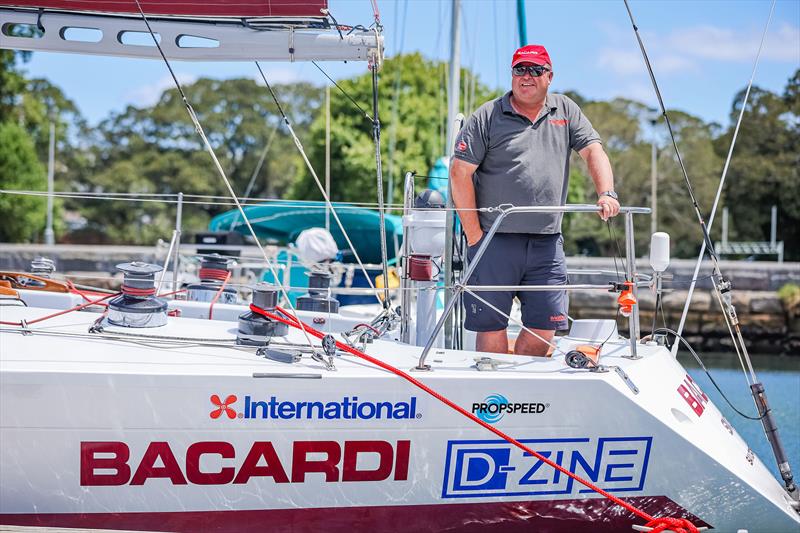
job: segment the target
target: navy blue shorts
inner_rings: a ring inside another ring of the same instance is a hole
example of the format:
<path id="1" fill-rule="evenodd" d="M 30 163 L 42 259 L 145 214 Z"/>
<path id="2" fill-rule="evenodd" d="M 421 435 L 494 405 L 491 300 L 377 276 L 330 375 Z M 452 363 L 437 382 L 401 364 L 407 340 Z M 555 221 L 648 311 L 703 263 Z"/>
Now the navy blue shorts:
<path id="1" fill-rule="evenodd" d="M 469 285 L 562 285 L 568 282 L 562 234 L 534 234 L 496 233 L 468 282 Z M 511 311 L 514 295 L 520 300 L 523 324 L 531 329 L 554 330 L 566 329 L 568 301 L 565 291 L 476 291 L 477 295 L 508 315 Z M 507 328 L 508 319 L 470 294 L 465 292 L 464 301 L 466 314 L 465 325 L 467 330 L 480 332 L 497 331 Z M 471 261 L 483 239 L 468 249 L 468 257 Z"/>

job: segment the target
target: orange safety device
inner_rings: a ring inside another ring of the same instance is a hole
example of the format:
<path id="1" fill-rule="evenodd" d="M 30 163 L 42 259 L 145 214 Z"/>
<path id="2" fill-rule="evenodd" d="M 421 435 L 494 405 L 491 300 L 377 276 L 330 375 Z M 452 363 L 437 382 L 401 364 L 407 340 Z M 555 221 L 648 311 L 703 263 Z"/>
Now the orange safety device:
<path id="1" fill-rule="evenodd" d="M 628 281 L 627 281 L 622 284 L 625 286 L 618 298 L 618 303 L 620 307 L 620 312 L 623 316 L 628 317 L 631 315 L 634 305 L 638 303 L 633 293 L 633 283 Z"/>

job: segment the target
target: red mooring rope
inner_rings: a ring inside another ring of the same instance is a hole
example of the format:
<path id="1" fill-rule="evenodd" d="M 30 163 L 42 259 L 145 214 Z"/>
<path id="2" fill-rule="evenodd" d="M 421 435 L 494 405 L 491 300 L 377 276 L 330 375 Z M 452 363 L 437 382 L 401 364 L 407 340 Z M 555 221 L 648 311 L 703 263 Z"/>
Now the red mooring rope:
<path id="1" fill-rule="evenodd" d="M 147 297 L 155 295 L 156 291 L 155 287 L 143 288 L 139 288 L 126 285 L 123 284 L 121 288 L 122 293 L 128 295 L 136 297 Z"/>
<path id="2" fill-rule="evenodd" d="M 113 294 L 109 294 L 101 298 L 84 303 L 71 308 L 54 313 L 25 322 L 16 322 L 0 321 L 0 325 L 6 325 L 24 327 L 27 325 L 31 325 L 45 320 L 83 309 L 92 305 L 98 304 L 110 298 L 117 296 L 122 293 L 115 293 Z"/>
<path id="3" fill-rule="evenodd" d="M 209 309 L 209 315 L 208 317 L 210 321 L 213 316 L 213 307 L 220 297 L 226 285 L 231 277 L 231 272 L 227 271 L 224 271 L 226 274 L 219 288 L 215 294 L 210 304 Z"/>
<path id="4" fill-rule="evenodd" d="M 202 280 L 206 280 L 221 281 L 225 280 L 230 277 L 230 273 L 227 269 L 205 268 L 200 268 L 198 276 Z"/>
<path id="5" fill-rule="evenodd" d="M 485 422 L 405 372 L 344 343 L 336 340 L 336 346 L 340 349 L 367 361 L 404 379 L 454 410 L 513 445 L 559 471 L 646 521 L 646 526 L 653 528 L 652 532 L 659 533 L 669 529 L 677 533 L 699 533 L 699 529 L 687 519 L 668 517 L 654 517 L 606 491 L 556 463 L 493 426 Z M 285 318 L 250 304 L 250 310 L 269 319 L 276 320 L 299 329 L 303 329 L 321 340 L 325 334 L 303 323 L 280 307 L 275 308 L 289 318 Z"/>

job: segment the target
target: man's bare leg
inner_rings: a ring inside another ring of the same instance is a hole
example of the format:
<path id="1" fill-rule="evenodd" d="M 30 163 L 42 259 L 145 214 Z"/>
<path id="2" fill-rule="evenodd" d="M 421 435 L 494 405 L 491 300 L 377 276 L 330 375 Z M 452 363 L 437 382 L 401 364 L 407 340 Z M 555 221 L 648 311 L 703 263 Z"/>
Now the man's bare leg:
<path id="1" fill-rule="evenodd" d="M 509 346 L 506 329 L 497 331 L 481 332 L 477 332 L 476 339 L 476 347 L 477 351 L 484 352 L 502 353 L 507 354 Z"/>
<path id="2" fill-rule="evenodd" d="M 524 330 L 521 331 L 515 343 L 514 353 L 518 355 L 541 356 L 546 356 L 550 347 L 550 343 L 554 337 L 556 330 L 546 330 L 529 328 L 533 332 L 545 340 L 539 338 Z"/>

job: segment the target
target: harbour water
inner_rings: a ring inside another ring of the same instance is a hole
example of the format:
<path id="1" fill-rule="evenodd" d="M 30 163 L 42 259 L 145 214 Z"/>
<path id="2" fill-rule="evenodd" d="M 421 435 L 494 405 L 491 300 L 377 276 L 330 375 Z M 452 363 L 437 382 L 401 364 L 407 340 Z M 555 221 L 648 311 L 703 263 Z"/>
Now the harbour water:
<path id="1" fill-rule="evenodd" d="M 778 425 L 783 444 L 794 472 L 796 481 L 800 481 L 800 357 L 786 357 L 757 355 L 751 357 L 756 374 L 765 387 L 768 399 Z M 772 450 L 766 438 L 760 421 L 746 419 L 737 414 L 724 400 L 709 379 L 690 354 L 681 352 L 678 359 L 687 369 L 692 377 L 720 410 L 741 436 L 748 442 L 755 453 L 776 477 L 780 479 Z M 736 354 L 701 354 L 704 364 L 720 388 L 737 409 L 750 416 L 757 415 L 747 382 Z"/>

